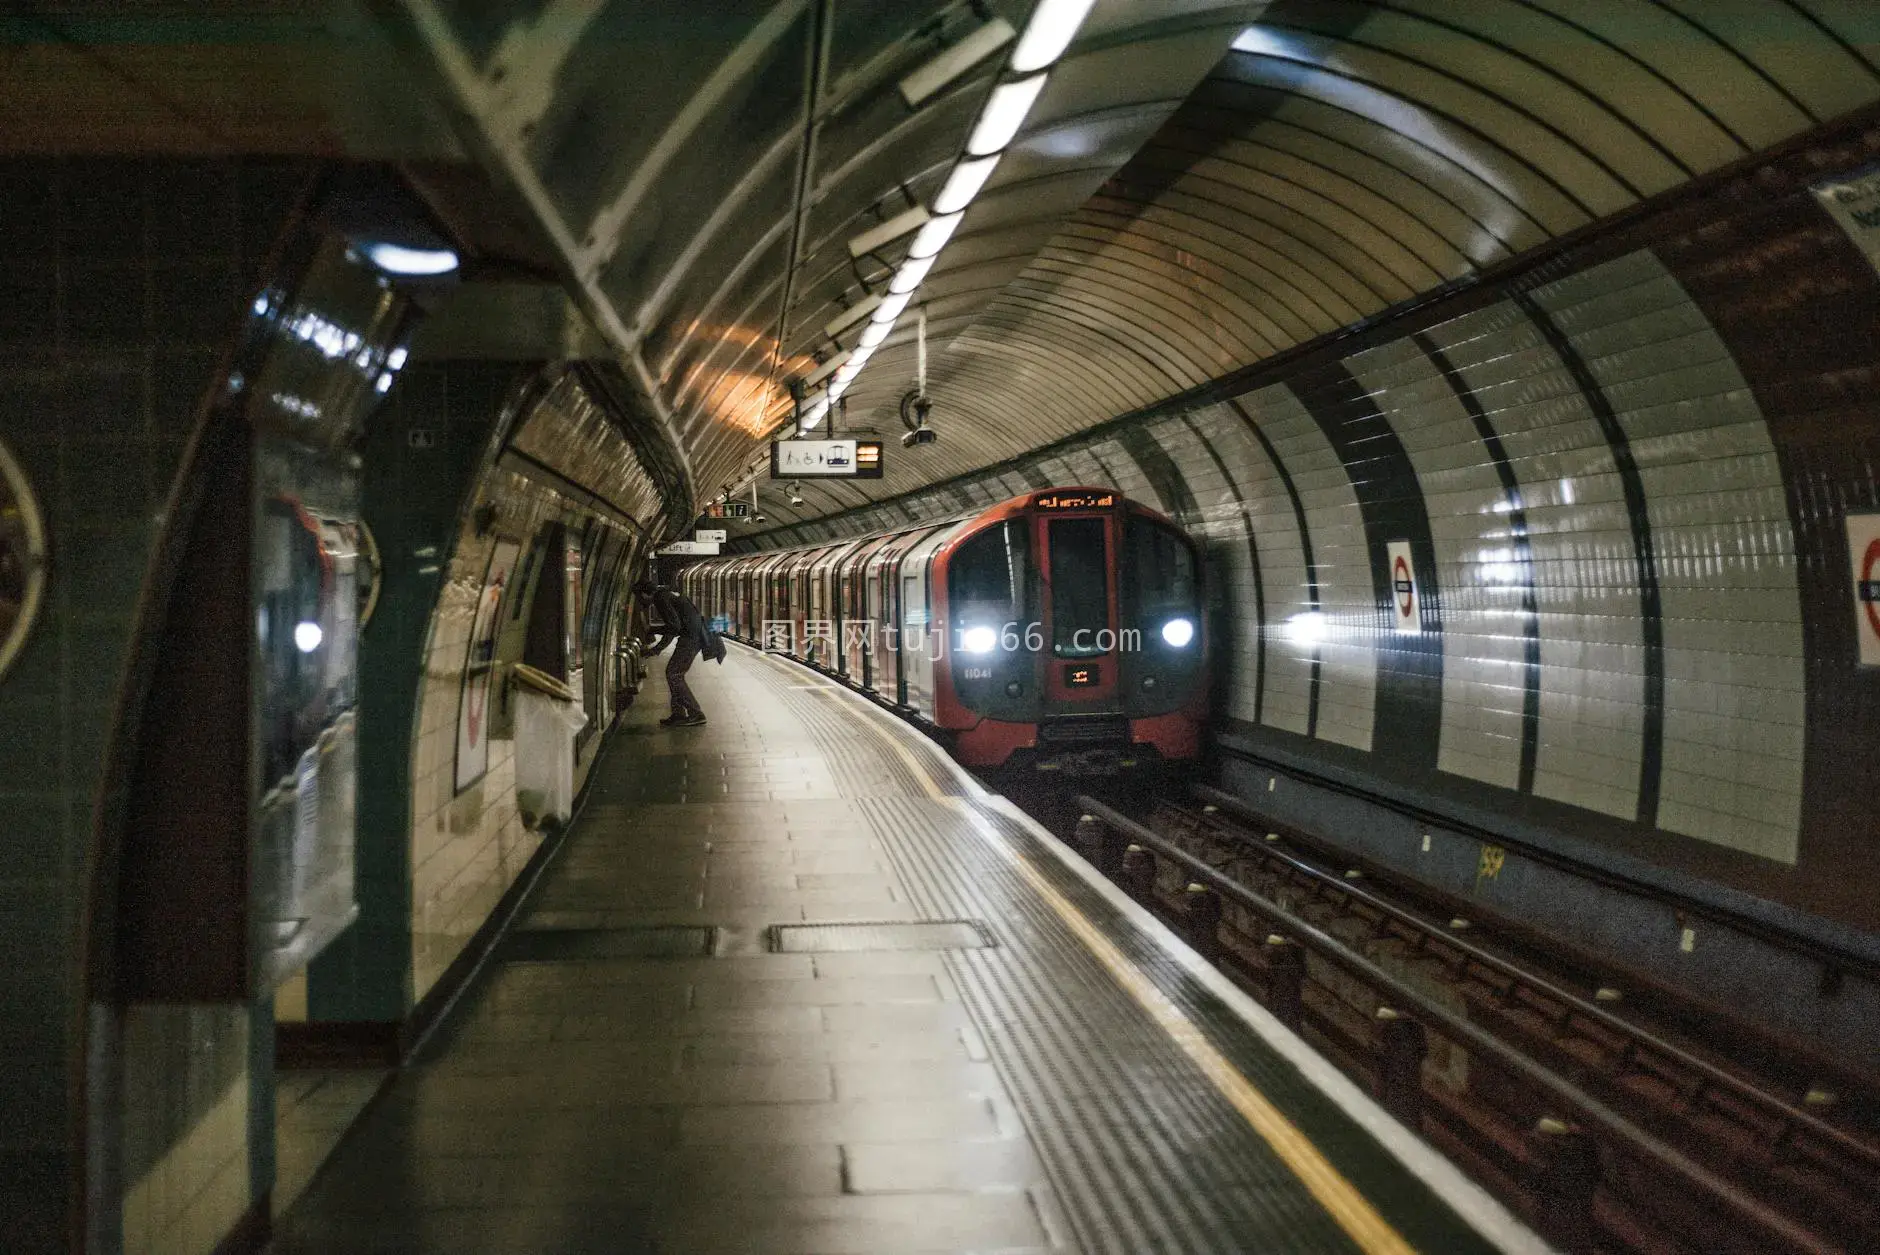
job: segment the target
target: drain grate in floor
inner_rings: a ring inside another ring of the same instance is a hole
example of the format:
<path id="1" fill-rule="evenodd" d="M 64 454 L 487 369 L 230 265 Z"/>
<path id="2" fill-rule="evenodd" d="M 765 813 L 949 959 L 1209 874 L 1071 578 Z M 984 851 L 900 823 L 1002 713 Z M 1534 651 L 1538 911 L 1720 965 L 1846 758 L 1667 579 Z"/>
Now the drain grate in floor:
<path id="1" fill-rule="evenodd" d="M 946 921 L 772 925 L 767 931 L 768 949 L 774 952 L 884 951 L 967 949 L 992 947 L 998 943 L 986 926 L 978 921 L 950 920 Z"/>
<path id="2" fill-rule="evenodd" d="M 709 926 L 649 926 L 605 929 L 528 929 L 511 932 L 502 945 L 500 958 L 510 961 L 563 961 L 616 958 L 708 957 L 713 953 L 716 930 Z"/>

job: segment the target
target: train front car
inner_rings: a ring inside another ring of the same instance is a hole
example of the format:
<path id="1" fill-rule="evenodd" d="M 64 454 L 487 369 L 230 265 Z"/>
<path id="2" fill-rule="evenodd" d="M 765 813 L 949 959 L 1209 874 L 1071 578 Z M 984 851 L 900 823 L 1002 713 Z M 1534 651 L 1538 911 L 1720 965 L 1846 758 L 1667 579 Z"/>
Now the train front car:
<path id="1" fill-rule="evenodd" d="M 1147 758 L 1176 761 L 1197 756 L 1207 700 L 1207 638 L 1196 546 L 1170 520 L 1111 489 L 1068 488 L 1035 493 L 995 507 L 962 526 L 935 556 L 932 581 L 936 628 L 945 632 L 946 658 L 936 660 L 933 723 L 953 732 L 954 753 L 969 766 L 1020 765 L 1080 772 L 1133 766 Z"/>

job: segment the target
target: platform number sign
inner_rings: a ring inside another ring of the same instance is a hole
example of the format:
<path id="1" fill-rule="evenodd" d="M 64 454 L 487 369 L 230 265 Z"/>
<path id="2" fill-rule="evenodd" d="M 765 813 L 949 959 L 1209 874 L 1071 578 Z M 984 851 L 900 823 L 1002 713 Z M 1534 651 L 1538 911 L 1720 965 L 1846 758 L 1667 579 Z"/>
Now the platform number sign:
<path id="1" fill-rule="evenodd" d="M 1410 544 L 1407 540 L 1387 542 L 1391 602 L 1394 630 L 1399 633 L 1414 634 L 1421 632 L 1420 592 Z"/>
<path id="2" fill-rule="evenodd" d="M 1848 537 L 1858 644 L 1858 663 L 1863 666 L 1880 666 L 1880 514 L 1848 515 L 1846 523 Z"/>

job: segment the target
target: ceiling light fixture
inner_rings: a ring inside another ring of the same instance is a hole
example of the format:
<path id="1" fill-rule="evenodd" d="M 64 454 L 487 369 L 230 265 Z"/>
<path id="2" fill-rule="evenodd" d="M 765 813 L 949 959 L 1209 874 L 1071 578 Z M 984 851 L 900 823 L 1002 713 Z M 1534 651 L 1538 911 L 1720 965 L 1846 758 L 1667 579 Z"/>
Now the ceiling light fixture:
<path id="1" fill-rule="evenodd" d="M 889 294 L 881 299 L 879 307 L 875 311 L 871 321 L 878 323 L 893 323 L 904 310 L 911 299 L 911 293 Z"/>
<path id="2" fill-rule="evenodd" d="M 802 411 L 798 426 L 800 430 L 807 431 L 815 429 L 826 415 L 830 404 L 828 394 L 824 393 L 811 400 Z"/>
<path id="3" fill-rule="evenodd" d="M 1004 19 L 996 18 L 978 27 L 922 66 L 899 81 L 899 89 L 909 108 L 916 108 L 939 91 L 962 76 L 1010 42 L 1016 35 L 1014 28 Z"/>
<path id="4" fill-rule="evenodd" d="M 935 260 L 934 255 L 924 258 L 910 258 L 904 261 L 894 276 L 889 289 L 893 294 L 910 293 L 923 281 Z"/>
<path id="5" fill-rule="evenodd" d="M 852 353 L 845 351 L 831 357 L 813 370 L 804 380 L 804 387 L 813 387 L 845 365 L 850 359 Z"/>
<path id="6" fill-rule="evenodd" d="M 964 159 L 957 163 L 933 202 L 933 213 L 947 215 L 964 210 L 982 188 L 1000 160 L 1000 153 L 984 157 Z"/>
<path id="7" fill-rule="evenodd" d="M 1093 5 L 1094 0 L 1041 0 L 1012 54 L 1011 70 L 1024 73 L 1044 68 L 1056 61 L 1072 41 Z"/>
<path id="8" fill-rule="evenodd" d="M 401 276 L 428 277 L 450 273 L 458 268 L 459 258 L 455 251 L 445 248 L 416 248 L 382 241 L 363 244 L 362 250 L 368 261 L 383 272 Z"/>
<path id="9" fill-rule="evenodd" d="M 828 337 L 833 338 L 874 312 L 882 302 L 882 296 L 870 295 L 852 305 L 825 324 L 823 333 Z"/>
<path id="10" fill-rule="evenodd" d="M 931 211 L 912 209 L 861 233 L 848 243 L 852 257 L 859 258 L 910 232 L 918 232 L 883 296 L 870 297 L 838 315 L 826 328 L 831 338 L 860 320 L 870 308 L 869 325 L 827 384 L 822 412 L 844 395 L 868 359 L 886 339 L 959 225 L 964 211 L 983 188 L 1039 98 L 1048 75 L 1047 70 L 1069 47 L 1093 6 L 1094 0 L 1040 0 L 1006 67 L 1006 73 L 1024 75 L 995 86 L 973 126 L 964 149 L 931 204 Z M 902 82 L 903 95 L 911 106 L 933 94 L 1010 40 L 1010 27 L 995 18 Z M 924 335 L 921 345 L 921 376 L 925 375 Z M 807 427 L 816 420 L 806 419 L 799 426 Z"/>
<path id="11" fill-rule="evenodd" d="M 950 238 L 958 224 L 963 210 L 932 219 L 917 233 L 909 248 L 908 257 L 917 259 L 929 257 L 939 252 Z"/>
<path id="12" fill-rule="evenodd" d="M 1028 78 L 1003 84 L 995 89 L 968 140 L 967 153 L 973 156 L 987 156 L 1003 150 L 1011 141 L 1023 123 L 1045 82 L 1047 75 L 1037 74 Z"/>
<path id="13" fill-rule="evenodd" d="M 929 221 L 931 215 L 925 207 L 917 205 L 857 235 L 848 241 L 848 250 L 852 258 L 859 258 L 920 228 Z"/>

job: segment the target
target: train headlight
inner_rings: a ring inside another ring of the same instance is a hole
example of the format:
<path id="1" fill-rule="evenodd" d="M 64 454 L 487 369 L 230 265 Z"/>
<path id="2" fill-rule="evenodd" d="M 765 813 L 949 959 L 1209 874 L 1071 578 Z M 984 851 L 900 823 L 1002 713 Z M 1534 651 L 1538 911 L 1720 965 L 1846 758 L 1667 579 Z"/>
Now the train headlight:
<path id="1" fill-rule="evenodd" d="M 962 633 L 961 648 L 963 652 L 971 654 L 984 654 L 992 652 L 997 647 L 998 637 L 996 630 L 990 626 L 982 625 L 968 628 Z"/>
<path id="2" fill-rule="evenodd" d="M 1190 644 L 1194 636 L 1194 623 L 1186 617 L 1172 619 L 1165 623 L 1160 631 L 1163 639 L 1170 647 L 1183 648 Z"/>

